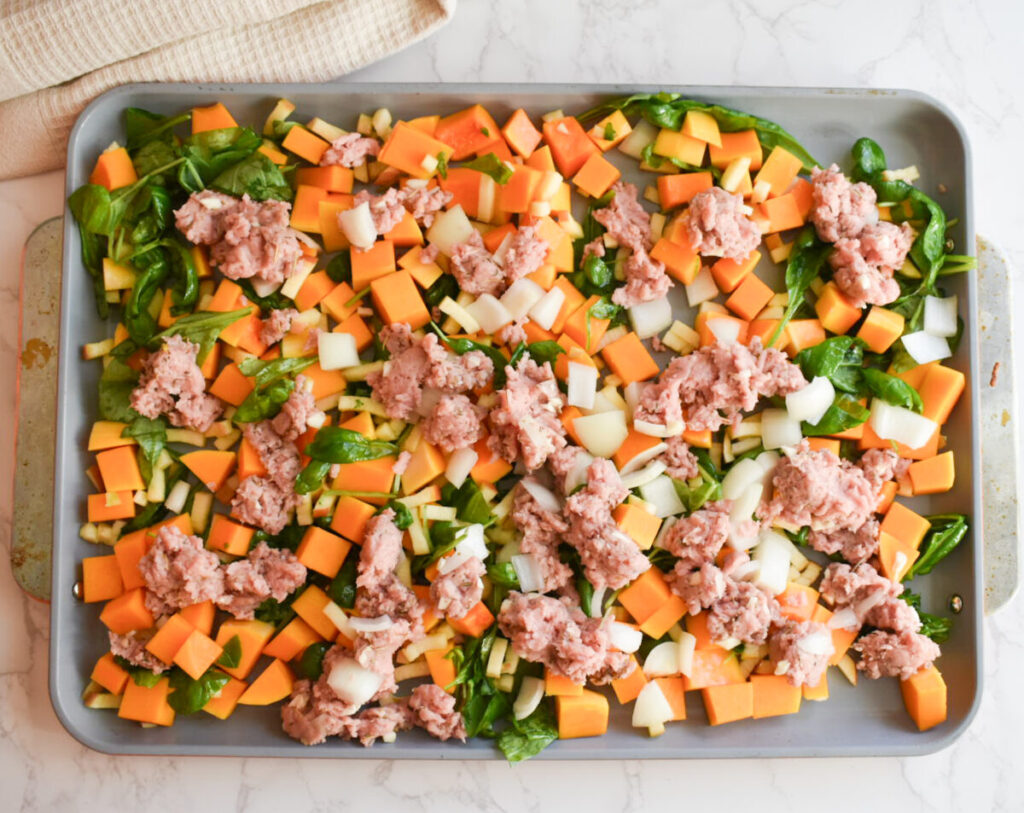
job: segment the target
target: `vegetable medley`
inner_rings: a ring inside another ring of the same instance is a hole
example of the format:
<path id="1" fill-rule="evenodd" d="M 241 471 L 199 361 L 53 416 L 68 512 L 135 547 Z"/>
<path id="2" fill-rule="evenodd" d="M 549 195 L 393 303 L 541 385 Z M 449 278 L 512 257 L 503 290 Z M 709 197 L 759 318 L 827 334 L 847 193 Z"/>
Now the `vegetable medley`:
<path id="1" fill-rule="evenodd" d="M 85 704 L 151 727 L 202 711 L 224 721 L 241 705 L 279 705 L 285 732 L 309 746 L 335 736 L 369 745 L 415 726 L 442 740 L 490 737 L 510 761 L 529 758 L 556 740 L 604 734 L 612 704 L 632 704 L 632 725 L 654 737 L 702 706 L 711 725 L 791 713 L 829 697 L 829 680 L 896 677 L 913 721 L 922 731 L 945 720 L 946 688 L 935 662 L 953 621 L 924 611 L 913 587 L 965 538 L 969 520 L 961 515 L 921 516 L 898 498 L 949 491 L 956 468 L 941 431 L 965 387 L 964 374 L 946 364 L 963 332 L 956 299 L 940 289 L 944 276 L 974 268 L 972 258 L 955 255 L 943 209 L 916 186 L 917 168 L 889 169 L 879 144 L 860 138 L 845 171 L 822 167 L 783 127 L 744 113 L 667 94 L 641 94 L 575 116 L 552 110 L 539 121 L 520 108 L 500 127 L 483 106 L 396 122 L 387 109 L 360 115 L 352 133 L 319 118 L 300 124 L 290 101 L 279 100 L 260 131 L 238 124 L 222 103 L 172 116 L 126 109 L 124 145 L 112 144 L 70 201 L 100 315 L 117 314 L 114 335 L 85 346 L 84 357 L 102 365 L 84 539 L 111 549 L 82 560 L 81 599 L 98 605 L 110 638 L 84 693 Z M 651 180 L 643 190 L 621 179 L 621 160 L 634 159 Z M 785 265 L 779 290 L 768 284 L 772 264 Z"/>

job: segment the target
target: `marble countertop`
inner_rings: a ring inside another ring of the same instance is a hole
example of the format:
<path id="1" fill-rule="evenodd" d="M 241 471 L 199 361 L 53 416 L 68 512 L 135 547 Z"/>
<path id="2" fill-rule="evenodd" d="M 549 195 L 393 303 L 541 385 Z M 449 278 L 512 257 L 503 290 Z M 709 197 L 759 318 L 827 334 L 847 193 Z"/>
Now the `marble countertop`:
<path id="1" fill-rule="evenodd" d="M 181 810 L 257 811 L 346 809 L 476 811 L 555 810 L 565 806 L 588 811 L 656 811 L 723 802 L 772 811 L 825 806 L 829 811 L 1024 810 L 1024 706 L 1017 696 L 1024 665 L 1024 600 L 1019 597 L 986 622 L 984 697 L 976 720 L 956 744 L 935 755 L 910 759 L 750 760 L 706 762 L 528 763 L 512 768 L 502 763 L 114 758 L 88 751 L 63 731 L 50 706 L 47 691 L 48 608 L 23 596 L 5 565 L 0 564 L 0 805 L 2 811 Z M 973 147 L 978 229 L 1024 268 L 1021 137 L 1024 127 L 1024 47 L 1024 5 L 1016 0 L 865 0 L 857 4 L 779 0 L 684 3 L 671 0 L 519 0 L 462 0 L 455 20 L 435 37 L 350 77 L 367 81 L 633 82 L 639 83 L 907 87 L 927 92 L 949 105 L 965 124 Z M 62 174 L 0 182 L 0 425 L 13 426 L 20 250 L 35 224 L 62 212 Z M 0 433 L 0 543 L 5 561 L 10 539 L 13 432 Z M 870 786 L 869 802 L 851 790 Z"/>

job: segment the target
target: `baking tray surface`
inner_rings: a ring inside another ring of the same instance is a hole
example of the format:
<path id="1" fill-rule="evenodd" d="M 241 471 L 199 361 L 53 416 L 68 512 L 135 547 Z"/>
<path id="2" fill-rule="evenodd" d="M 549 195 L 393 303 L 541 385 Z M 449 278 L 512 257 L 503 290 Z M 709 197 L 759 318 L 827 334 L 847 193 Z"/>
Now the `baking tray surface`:
<path id="1" fill-rule="evenodd" d="M 99 97 L 80 116 L 68 145 L 67 194 L 86 181 L 96 155 L 121 134 L 122 109 L 135 106 L 165 113 L 221 101 L 243 122 L 261 122 L 277 98 L 289 97 L 304 117 L 318 116 L 349 127 L 358 113 L 387 106 L 398 118 L 453 111 L 479 101 L 500 121 L 521 106 L 535 119 L 554 108 L 578 113 L 609 97 L 664 90 L 716 102 L 776 121 L 796 136 L 820 162 L 847 165 L 850 146 L 864 134 L 882 144 L 892 168 L 914 164 L 922 171 L 920 185 L 959 220 L 952 233 L 959 247 L 975 245 L 969 149 L 963 127 L 942 104 L 913 91 L 609 85 L 345 84 L 233 85 L 144 84 L 123 86 Z M 100 366 L 81 362 L 80 344 L 107 336 L 111 328 L 96 317 L 73 218 L 65 216 L 56 458 L 50 664 L 50 691 L 55 710 L 68 731 L 87 746 L 106 753 L 424 759 L 500 759 L 491 742 L 439 743 L 419 730 L 401 734 L 395 743 L 367 748 L 337 740 L 306 748 L 282 733 L 277 709 L 240 707 L 226 724 L 204 714 L 178 720 L 172 728 L 146 729 L 81 704 L 81 692 L 106 639 L 97 612 L 72 598 L 81 558 L 97 551 L 77 537 L 88 485 L 86 439 L 95 415 L 94 396 Z M 949 720 L 921 734 L 905 714 L 897 680 L 861 681 L 856 689 L 837 678 L 830 682 L 831 699 L 824 703 L 804 703 L 799 715 L 709 727 L 698 692 L 688 693 L 688 722 L 672 725 L 656 740 L 629 726 L 631 707 L 613 703 L 609 734 L 602 737 L 561 741 L 542 752 L 540 759 L 914 755 L 936 751 L 951 743 L 968 725 L 980 701 L 982 632 L 981 547 L 970 535 L 945 564 L 919 585 L 926 609 L 942 613 L 953 594 L 964 600 L 939 664 L 949 688 Z M 948 494 L 910 501 L 920 513 L 957 511 L 981 517 L 979 412 L 978 328 L 973 315 L 978 285 L 974 274 L 951 279 L 946 289 L 960 296 L 967 330 L 951 364 L 968 373 L 968 391 L 945 428 L 949 448 L 958 452 L 957 488 Z M 671 295 L 683 318 L 690 313 L 678 285 Z M 650 183 L 651 176 L 633 169 L 625 179 Z"/>

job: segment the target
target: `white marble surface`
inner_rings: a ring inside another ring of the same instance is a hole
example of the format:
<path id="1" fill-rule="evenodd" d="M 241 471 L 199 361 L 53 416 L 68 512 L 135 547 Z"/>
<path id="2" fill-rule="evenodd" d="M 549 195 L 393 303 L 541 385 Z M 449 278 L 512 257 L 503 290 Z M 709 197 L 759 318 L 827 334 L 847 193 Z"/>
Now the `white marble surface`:
<path id="1" fill-rule="evenodd" d="M 772 760 L 717 762 L 534 763 L 512 768 L 502 764 L 338 762 L 279 760 L 112 758 L 86 751 L 62 730 L 49 705 L 46 682 L 47 608 L 22 596 L 6 567 L 0 569 L 0 811 L 183 810 L 327 810 L 371 807 L 378 810 L 497 811 L 575 809 L 593 811 L 658 811 L 715 803 L 770 811 L 821 808 L 837 811 L 1024 810 L 1024 710 L 1018 688 L 1024 667 L 1024 600 L 1018 599 L 987 622 L 984 701 L 974 724 L 954 746 L 936 755 L 912 759 Z M 431 40 L 357 74 L 359 79 L 393 81 L 547 81 L 908 87 L 926 91 L 950 105 L 966 124 L 975 154 L 978 229 L 1007 250 L 1018 267 L 1024 267 L 1021 136 L 1024 125 L 1024 47 L 1024 5 L 1017 0 L 863 0 L 857 3 L 757 0 L 683 3 L 672 0 L 518 0 L 462 0 L 455 22 Z M 62 211 L 62 177 L 55 174 L 0 184 L 0 426 L 12 426 L 20 247 L 35 224 Z M 0 433 L 0 547 L 10 545 L 12 431 Z"/>

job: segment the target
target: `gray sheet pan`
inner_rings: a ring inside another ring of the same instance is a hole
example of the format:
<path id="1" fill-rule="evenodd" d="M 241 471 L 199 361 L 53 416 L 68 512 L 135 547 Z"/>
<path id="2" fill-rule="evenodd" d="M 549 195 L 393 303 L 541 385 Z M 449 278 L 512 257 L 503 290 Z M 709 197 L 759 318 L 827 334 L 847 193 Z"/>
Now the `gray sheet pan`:
<path id="1" fill-rule="evenodd" d="M 711 87 L 654 87 L 583 85 L 403 85 L 399 84 L 287 85 L 127 85 L 101 96 L 80 116 L 69 143 L 67 193 L 85 181 L 97 154 L 121 134 L 121 111 L 131 105 L 166 113 L 223 100 L 240 122 L 261 123 L 276 98 L 288 97 L 298 105 L 298 119 L 316 116 L 352 128 L 357 113 L 387 106 L 400 118 L 453 110 L 481 101 L 500 122 L 520 105 L 536 118 L 555 107 L 577 113 L 610 96 L 666 89 L 718 102 L 777 121 L 796 135 L 822 163 L 845 162 L 854 139 L 869 134 L 885 147 L 891 167 L 918 165 L 924 187 L 959 221 L 953 232 L 960 248 L 975 242 L 969 149 L 962 126 L 946 108 L 923 94 L 908 91 Z M 56 713 L 70 733 L 89 747 L 108 753 L 426 759 L 500 758 L 489 741 L 441 745 L 417 731 L 401 735 L 396 743 L 367 749 L 337 740 L 309 749 L 282 734 L 277 708 L 240 708 L 226 724 L 203 714 L 181 719 L 171 728 L 145 730 L 108 712 L 89 711 L 79 697 L 94 662 L 106 647 L 98 607 L 83 607 L 72 596 L 81 558 L 98 551 L 78 538 L 88 487 L 86 438 L 95 414 L 95 389 L 100 367 L 80 361 L 79 345 L 106 336 L 110 328 L 96 317 L 88 281 L 79 261 L 80 243 L 71 218 L 65 220 L 55 498 L 50 690 Z M 939 664 L 949 687 L 949 720 L 926 733 L 918 733 L 904 711 L 896 680 L 862 681 L 856 690 L 834 673 L 828 703 L 805 703 L 799 715 L 709 727 L 698 692 L 689 693 L 687 723 L 671 725 L 662 737 L 651 740 L 629 725 L 630 708 L 614 702 L 609 735 L 561 742 L 543 752 L 547 759 L 913 755 L 941 750 L 964 731 L 977 709 L 981 688 L 982 639 L 981 546 L 971 537 L 940 568 L 918 586 L 926 609 L 943 613 L 953 593 L 965 602 Z M 962 298 L 961 314 L 967 321 L 964 339 L 952 364 L 969 374 L 968 391 L 947 425 L 949 447 L 957 452 L 957 486 L 951 493 L 910 503 L 919 512 L 960 511 L 980 517 L 979 397 L 978 330 L 972 315 L 977 293 L 975 276 L 958 276 L 945 287 Z M 672 295 L 684 319 L 689 315 L 678 286 Z M 758 270 L 773 284 L 767 261 Z"/>

